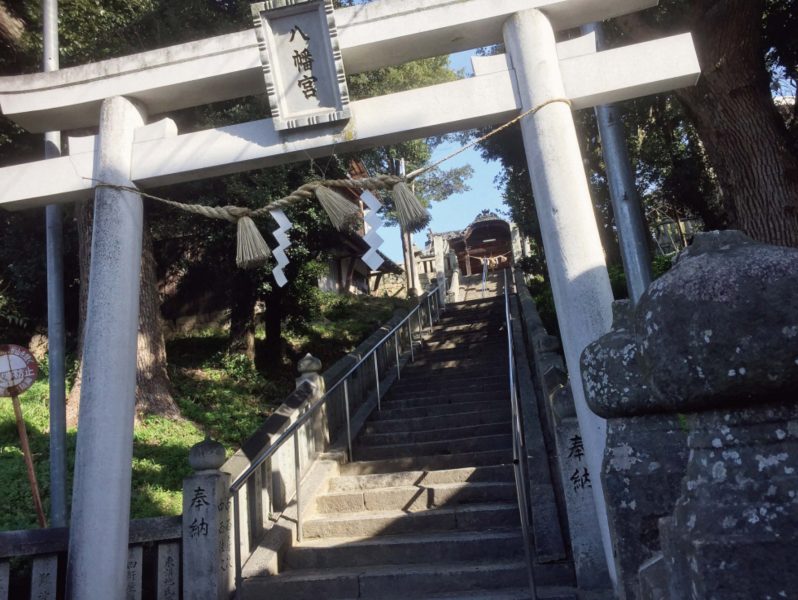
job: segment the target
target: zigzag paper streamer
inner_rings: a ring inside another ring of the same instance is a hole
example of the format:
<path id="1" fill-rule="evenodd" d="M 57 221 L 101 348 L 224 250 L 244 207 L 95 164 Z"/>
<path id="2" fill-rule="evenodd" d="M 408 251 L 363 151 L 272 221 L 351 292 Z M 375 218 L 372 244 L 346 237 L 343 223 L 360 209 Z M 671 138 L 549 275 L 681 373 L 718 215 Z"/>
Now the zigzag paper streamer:
<path id="1" fill-rule="evenodd" d="M 377 251 L 384 241 L 376 231 L 384 224 L 378 212 L 382 205 L 378 198 L 368 190 L 364 190 L 360 198 L 364 203 L 368 209 L 365 213 L 364 219 L 366 234 L 363 238 L 369 246 L 369 250 L 362 257 L 363 262 L 372 270 L 376 270 L 383 264 L 384 260 Z"/>
<path id="2" fill-rule="evenodd" d="M 272 273 L 276 282 L 279 287 L 284 287 L 287 283 L 287 279 L 284 273 L 284 268 L 290 263 L 285 251 L 291 244 L 291 240 L 286 233 L 292 228 L 292 224 L 285 214 L 282 209 L 275 209 L 270 211 L 271 216 L 278 223 L 278 229 L 273 232 L 273 236 L 277 240 L 278 245 L 272 252 L 277 264 L 273 269 Z"/>

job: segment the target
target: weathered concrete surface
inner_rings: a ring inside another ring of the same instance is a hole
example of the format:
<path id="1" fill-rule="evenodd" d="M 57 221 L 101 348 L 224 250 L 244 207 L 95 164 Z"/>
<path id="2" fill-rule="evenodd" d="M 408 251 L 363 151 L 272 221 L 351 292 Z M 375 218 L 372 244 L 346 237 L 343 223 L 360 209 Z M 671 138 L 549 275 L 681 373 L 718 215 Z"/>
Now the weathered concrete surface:
<path id="1" fill-rule="evenodd" d="M 230 475 L 219 470 L 225 460 L 224 446 L 208 439 L 192 447 L 188 461 L 195 472 L 184 480 L 182 514 L 183 525 L 182 568 L 184 597 L 188 600 L 225 600 L 229 598 L 233 580 L 233 567 L 230 543 L 232 524 L 229 497 Z"/>
<path id="2" fill-rule="evenodd" d="M 503 70 L 473 78 L 352 102 L 352 119 L 347 124 L 335 124 L 285 136 L 276 130 L 270 118 L 161 139 L 143 139 L 134 145 L 133 180 L 144 187 L 165 185 L 325 156 L 335 151 L 354 151 L 369 147 L 503 123 L 515 116 L 521 107 L 517 97 L 515 72 L 505 65 Z M 559 61 L 564 89 L 574 108 L 586 108 L 598 102 L 617 101 L 669 90 L 694 84 L 700 72 L 690 36 L 683 35 L 591 55 L 576 56 Z M 90 141 L 79 145 L 83 152 L 71 151 L 70 156 L 0 169 L 0 206 L 14 210 L 54 202 L 65 202 L 86 197 L 94 183 L 88 180 L 92 145 Z M 146 105 L 150 112 L 157 113 L 164 109 L 150 100 Z"/>
<path id="3" fill-rule="evenodd" d="M 142 247 L 143 206 L 139 193 L 98 187 L 95 199 L 89 289 L 83 357 L 83 373 L 72 504 L 67 584 L 70 596 L 84 600 L 120 600 L 125 597 L 125 565 L 127 561 L 133 432 L 135 405 L 137 338 L 139 309 L 139 277 Z M 92 176 L 112 184 L 131 186 L 132 151 L 135 129 L 144 125 L 145 115 L 141 108 L 126 98 L 115 97 L 104 101 L 96 164 Z"/>
<path id="4" fill-rule="evenodd" d="M 5 116 L 14 115 L 20 124 L 31 131 L 62 130 L 96 126 L 101 100 L 114 95 L 132 95 L 146 105 L 152 114 L 161 114 L 179 109 L 265 92 L 255 30 L 249 30 L 52 72 L 0 78 L 0 105 Z M 336 10 L 342 56 L 347 74 L 354 74 L 424 58 L 495 44 L 500 41 L 502 23 L 515 12 L 533 7 L 542 7 L 560 30 L 642 9 L 657 3 L 653 0 L 458 0 L 456 10 L 450 1 L 432 2 L 425 0 L 382 0 L 371 4 Z"/>
<path id="5" fill-rule="evenodd" d="M 543 430 L 538 426 L 533 435 L 540 435 L 546 439 L 546 444 L 551 447 L 558 481 L 552 480 L 565 506 L 572 554 L 580 593 L 586 594 L 594 591 L 598 595 L 609 595 L 611 587 L 602 545 L 590 484 L 584 476 L 585 462 L 583 452 L 580 448 L 581 436 L 558 338 L 549 335 L 543 325 L 521 271 L 516 270 L 515 281 L 518 300 L 523 315 L 524 333 L 530 347 L 536 374 L 536 386 L 543 399 L 542 405 L 545 418 Z"/>
<path id="6" fill-rule="evenodd" d="M 747 410 L 710 411 L 694 417 L 689 443 L 690 462 L 672 518 L 664 520 L 660 527 L 664 534 L 663 552 L 670 572 L 671 598 L 743 599 L 752 598 L 790 598 L 798 589 L 798 571 L 794 568 L 798 546 L 798 408 L 793 401 L 790 406 L 774 405 Z"/>
<path id="7" fill-rule="evenodd" d="M 684 412 L 747 404 L 754 400 L 766 398 L 773 401 L 793 399 L 798 385 L 798 250 L 755 243 L 738 232 L 713 232 L 698 235 L 693 245 L 681 254 L 674 268 L 652 284 L 631 317 L 628 327 L 620 328 L 587 349 L 583 357 L 585 385 L 591 407 L 599 414 L 616 416 L 675 411 Z"/>
<path id="8" fill-rule="evenodd" d="M 566 362 L 571 373 L 579 373 L 579 357 L 586 346 L 609 330 L 612 322 L 612 293 L 570 106 L 562 102 L 552 102 L 520 123 L 537 209 Z M 505 44 L 516 71 L 519 93 L 523 111 L 566 96 L 551 23 L 539 10 L 528 10 L 512 16 L 504 26 Z M 603 491 L 598 476 L 606 438 L 606 422 L 588 409 L 580 379 L 576 376 L 570 381 L 585 452 L 586 466 L 593 475 L 592 491 L 611 580 L 615 580 L 611 543 Z"/>
<path id="9" fill-rule="evenodd" d="M 660 543 L 652 539 L 652 523 L 640 523 L 639 530 L 629 526 L 629 514 L 616 514 L 617 545 L 638 544 L 645 548 L 646 559 L 660 548 L 668 571 L 669 598 L 788 598 L 798 586 L 798 574 L 790 567 L 798 550 L 798 421 L 795 390 L 798 383 L 798 249 L 759 245 L 738 232 L 714 232 L 697 236 L 693 246 L 681 255 L 672 270 L 651 286 L 627 320 L 621 315 L 613 331 L 588 347 L 582 357 L 584 382 L 591 408 L 610 419 L 611 427 L 618 425 L 618 442 L 609 446 L 605 459 L 607 490 L 618 490 L 639 504 L 643 498 L 649 505 L 647 513 L 664 515 L 672 499 L 680 493 L 670 516 L 662 516 L 659 527 Z M 663 589 L 655 573 L 643 570 L 640 590 Z M 634 590 L 634 563 L 630 558 L 622 567 L 624 584 Z M 680 471 L 679 459 L 689 452 L 684 479 L 675 490 L 674 475 Z M 680 451 L 680 429 L 690 430 L 687 446 Z"/>
<path id="10" fill-rule="evenodd" d="M 608 419 L 608 436 L 602 476 L 604 482 L 616 564 L 619 576 L 617 590 L 620 600 L 647 598 L 639 589 L 638 573 L 642 565 L 660 552 L 659 519 L 669 515 L 673 510 L 687 463 L 687 429 L 676 415 L 662 416 L 646 416 Z"/>

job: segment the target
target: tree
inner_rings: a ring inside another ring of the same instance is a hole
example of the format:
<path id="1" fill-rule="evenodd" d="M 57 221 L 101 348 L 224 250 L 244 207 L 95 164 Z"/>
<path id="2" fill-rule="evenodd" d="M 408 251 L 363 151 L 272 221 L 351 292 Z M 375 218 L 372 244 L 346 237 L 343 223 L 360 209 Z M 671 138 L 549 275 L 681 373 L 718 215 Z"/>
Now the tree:
<path id="1" fill-rule="evenodd" d="M 171 2 L 156 2 L 152 0 L 112 0 L 101 4 L 87 0 L 76 0 L 59 6 L 61 66 L 68 66 L 239 29 L 242 23 L 249 20 L 248 10 L 237 3 Z M 149 226 L 145 226 L 143 236 L 142 272 L 137 367 L 137 414 L 156 413 L 174 416 L 179 412 L 172 398 L 166 367 L 166 354 L 160 318 L 160 298 L 157 291 L 156 266 Z M 0 58 L 0 71 L 7 73 L 38 71 L 42 46 L 40 4 L 12 0 L 9 4 L 30 26 L 16 37 L 16 54 Z M 92 206 L 90 202 L 74 208 L 77 222 L 79 273 L 65 279 L 80 281 L 77 356 L 82 354 L 82 334 L 86 308 L 90 254 Z M 0 127 L 0 160 L 6 163 L 40 159 L 41 138 L 26 133 L 3 118 Z M 79 406 L 81 368 L 78 362 L 77 377 L 69 396 L 68 411 L 71 422 L 76 422 Z M 10 16 L 4 5 L 0 5 L 0 35 L 5 40 L 6 24 L 22 22 Z M 42 298 L 44 283 L 43 270 L 27 270 L 23 279 L 36 282 Z M 27 224 L 28 220 L 13 216 L 14 224 Z M 36 313 L 34 322 L 41 322 L 44 316 Z M 18 289 L 23 278 L 14 278 Z"/>
<path id="2" fill-rule="evenodd" d="M 621 18 L 617 21 L 627 40 L 635 41 L 687 30 L 693 32 L 703 75 L 696 86 L 675 92 L 697 132 L 717 179 L 731 226 L 742 230 L 755 239 L 772 244 L 798 246 L 798 157 L 795 152 L 795 140 L 788 131 L 773 102 L 766 59 L 770 55 L 771 68 L 779 58 L 795 61 L 795 42 L 771 47 L 766 37 L 768 8 L 788 13 L 795 23 L 794 2 L 757 0 L 709 0 L 702 2 L 666 0 L 658 8 Z M 795 62 L 784 65 L 794 77 Z"/>
<path id="3" fill-rule="evenodd" d="M 22 36 L 24 30 L 24 26 L 21 20 L 13 16 L 3 2 L 0 2 L 0 40 L 9 46 L 14 47 L 19 41 Z"/>

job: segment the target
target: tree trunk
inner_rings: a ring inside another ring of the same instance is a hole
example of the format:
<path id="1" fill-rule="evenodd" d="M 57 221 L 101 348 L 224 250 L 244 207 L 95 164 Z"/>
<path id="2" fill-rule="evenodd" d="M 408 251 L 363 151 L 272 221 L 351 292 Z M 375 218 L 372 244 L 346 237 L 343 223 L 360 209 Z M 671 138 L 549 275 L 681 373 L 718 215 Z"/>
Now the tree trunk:
<path id="1" fill-rule="evenodd" d="M 764 55 L 761 20 L 764 9 L 764 0 L 721 0 L 713 3 L 709 10 L 692 25 L 703 73 L 698 86 L 676 92 L 693 119 L 717 174 L 734 227 L 739 228 L 755 239 L 772 244 L 798 246 L 798 159 L 790 151 L 790 137 L 772 99 L 763 59 Z"/>
<path id="2" fill-rule="evenodd" d="M 171 394 L 171 386 L 166 368 L 167 362 L 160 312 L 160 300 L 157 288 L 157 279 L 151 232 L 147 225 L 145 212 L 145 223 L 143 235 L 139 324 L 137 343 L 137 371 L 136 412 L 139 417 L 146 414 L 158 414 L 170 417 L 176 417 L 181 414 Z M 76 376 L 67 401 L 67 420 L 70 427 L 78 424 L 82 370 L 82 359 L 88 296 L 93 214 L 93 202 L 88 201 L 77 208 L 76 215 L 79 244 L 80 296 L 78 351 L 79 360 Z"/>
<path id="3" fill-rule="evenodd" d="M 664 25 L 652 27 L 639 14 L 619 18 L 618 23 L 630 39 L 636 41 L 687 30 L 692 31 L 702 69 L 702 76 L 697 86 L 676 91 L 699 134 L 722 191 L 731 226 L 740 229 L 756 240 L 777 245 L 798 246 L 798 158 L 791 151 L 791 138 L 772 100 L 764 58 L 765 54 L 762 20 L 766 0 L 719 0 L 685 3 L 672 0 L 665 3 L 658 13 Z M 681 17 L 667 18 L 670 13 L 678 14 L 685 7 Z"/>
<path id="4" fill-rule="evenodd" d="M 24 22 L 13 16 L 8 10 L 4 3 L 0 1 L 0 40 L 12 47 L 17 46 L 24 31 Z"/>
<path id="5" fill-rule="evenodd" d="M 265 324 L 266 343 L 265 348 L 264 364 L 265 370 L 273 372 L 281 367 L 282 363 L 282 342 L 281 333 L 282 311 L 282 289 L 274 286 L 272 292 L 268 294 L 266 301 Z"/>
<path id="6" fill-rule="evenodd" d="M 139 327 L 137 342 L 137 370 L 136 411 L 138 416 L 153 414 L 171 417 L 180 417 L 180 412 L 172 396 L 171 383 L 168 376 L 167 363 L 159 296 L 156 263 L 154 255 L 152 234 L 148 225 L 145 212 L 145 220 L 143 230 L 142 259 L 141 265 L 140 284 Z"/>
<path id="7" fill-rule="evenodd" d="M 231 300 L 231 316 L 229 352 L 244 355 L 253 363 L 255 359 L 255 305 L 257 298 L 257 285 L 250 273 L 242 269 L 238 269 L 234 277 L 234 285 Z"/>
<path id="8" fill-rule="evenodd" d="M 93 201 L 89 200 L 76 205 L 75 213 L 78 239 L 79 261 L 79 306 L 78 339 L 77 349 L 78 363 L 74 382 L 70 390 L 67 400 L 67 424 L 72 427 L 77 426 L 79 409 L 82 374 L 82 360 L 86 317 L 88 296 L 93 216 Z"/>

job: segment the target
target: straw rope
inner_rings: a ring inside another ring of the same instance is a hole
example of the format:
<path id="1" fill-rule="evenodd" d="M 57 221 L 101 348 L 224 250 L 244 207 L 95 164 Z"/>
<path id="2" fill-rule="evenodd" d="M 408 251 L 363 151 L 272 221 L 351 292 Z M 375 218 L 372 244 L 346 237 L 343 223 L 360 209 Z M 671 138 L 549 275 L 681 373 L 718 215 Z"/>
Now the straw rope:
<path id="1" fill-rule="evenodd" d="M 312 199 L 315 195 L 315 190 L 320 186 L 372 191 L 390 189 L 398 183 L 410 182 L 478 144 L 500 133 L 519 122 L 526 117 L 533 115 L 547 106 L 556 103 L 564 103 L 571 107 L 571 101 L 566 98 L 552 98 L 522 113 L 506 123 L 431 164 L 415 170 L 404 177 L 393 175 L 380 175 L 359 179 L 348 179 L 318 180 L 304 184 L 288 195 L 273 201 L 258 209 L 234 206 L 217 207 L 204 205 L 182 203 L 143 192 L 135 187 L 110 184 L 96 180 L 96 186 L 138 193 L 142 196 L 162 203 L 182 211 L 207 217 L 236 223 L 239 219 L 246 216 L 254 218 L 267 215 L 272 210 L 289 208 L 298 203 Z"/>

